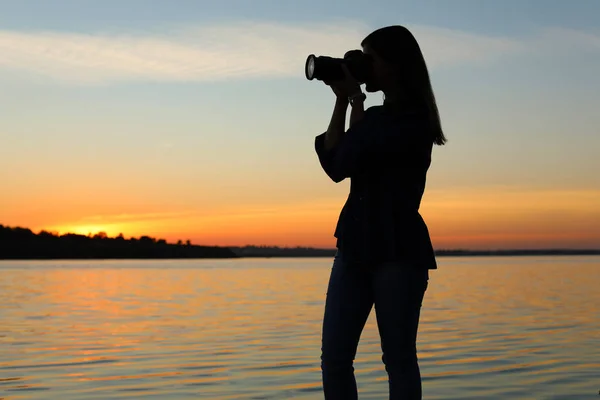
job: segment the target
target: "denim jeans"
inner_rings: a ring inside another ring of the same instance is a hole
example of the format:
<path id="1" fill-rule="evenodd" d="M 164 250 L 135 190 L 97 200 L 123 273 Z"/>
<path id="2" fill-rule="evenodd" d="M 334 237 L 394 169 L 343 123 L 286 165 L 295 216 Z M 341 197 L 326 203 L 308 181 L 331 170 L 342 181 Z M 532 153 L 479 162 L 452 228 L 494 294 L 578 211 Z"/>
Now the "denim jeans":
<path id="1" fill-rule="evenodd" d="M 322 334 L 321 365 L 324 395 L 326 400 L 353 400 L 358 398 L 357 389 L 353 365 L 360 337 L 371 310 L 374 304 L 383 355 L 382 360 L 388 375 L 389 389 L 389 398 L 393 400 L 422 400 L 421 376 L 418 364 L 416 345 L 418 324 L 422 302 L 428 283 L 428 270 L 401 263 L 389 263 L 369 266 L 355 265 L 338 252 L 334 260 L 327 292 Z"/>

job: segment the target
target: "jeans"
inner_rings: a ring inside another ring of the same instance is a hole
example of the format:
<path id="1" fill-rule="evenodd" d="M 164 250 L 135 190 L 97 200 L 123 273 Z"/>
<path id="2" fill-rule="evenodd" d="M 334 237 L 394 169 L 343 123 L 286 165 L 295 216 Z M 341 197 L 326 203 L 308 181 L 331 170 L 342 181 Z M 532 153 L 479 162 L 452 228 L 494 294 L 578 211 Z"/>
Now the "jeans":
<path id="1" fill-rule="evenodd" d="M 353 365 L 360 336 L 374 304 L 383 355 L 382 360 L 388 375 L 389 389 L 389 399 L 394 400 L 422 400 L 421 376 L 418 364 L 416 345 L 418 324 L 422 302 L 428 283 L 428 270 L 401 263 L 390 263 L 366 266 L 355 265 L 349 260 L 343 259 L 343 255 L 339 251 L 335 257 L 328 286 L 322 332 L 321 367 L 325 400 L 353 400 L 358 398 L 357 389 Z"/>

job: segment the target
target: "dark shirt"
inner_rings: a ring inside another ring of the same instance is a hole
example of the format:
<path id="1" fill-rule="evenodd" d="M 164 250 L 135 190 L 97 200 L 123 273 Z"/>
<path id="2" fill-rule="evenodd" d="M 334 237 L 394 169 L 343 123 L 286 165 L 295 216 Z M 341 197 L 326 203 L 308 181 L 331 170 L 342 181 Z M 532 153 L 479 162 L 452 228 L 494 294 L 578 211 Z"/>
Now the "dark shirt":
<path id="1" fill-rule="evenodd" d="M 349 196 L 341 212 L 334 235 L 337 239 L 337 246 L 346 257 L 356 263 L 376 263 L 392 261 L 403 261 L 428 269 L 438 269 L 427 226 L 419 212 L 420 205 L 426 183 L 426 175 L 431 162 L 433 142 L 432 137 L 428 132 L 427 118 L 418 113 L 395 115 L 387 112 L 384 106 L 375 106 L 366 110 L 364 118 L 352 126 L 333 149 L 326 150 L 324 146 L 325 133 L 315 137 L 315 148 L 322 167 L 329 177 L 336 183 L 350 177 L 351 182 Z"/>

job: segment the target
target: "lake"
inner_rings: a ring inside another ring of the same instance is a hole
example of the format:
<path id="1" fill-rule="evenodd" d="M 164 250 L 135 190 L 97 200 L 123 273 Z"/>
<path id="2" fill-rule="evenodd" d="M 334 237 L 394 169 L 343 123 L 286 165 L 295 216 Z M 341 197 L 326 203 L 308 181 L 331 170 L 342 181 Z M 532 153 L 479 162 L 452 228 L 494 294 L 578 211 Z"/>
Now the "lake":
<path id="1" fill-rule="evenodd" d="M 322 399 L 319 362 L 321 318 L 332 259 L 278 259 L 115 261 L 0 261 L 0 400 L 29 399 Z M 418 345 L 425 399 L 600 399 L 600 256 L 563 257 L 439 257 L 439 270 L 433 271 L 423 305 Z M 361 399 L 386 399 L 387 384 L 373 311 L 363 334 L 356 361 L 356 373 Z"/>

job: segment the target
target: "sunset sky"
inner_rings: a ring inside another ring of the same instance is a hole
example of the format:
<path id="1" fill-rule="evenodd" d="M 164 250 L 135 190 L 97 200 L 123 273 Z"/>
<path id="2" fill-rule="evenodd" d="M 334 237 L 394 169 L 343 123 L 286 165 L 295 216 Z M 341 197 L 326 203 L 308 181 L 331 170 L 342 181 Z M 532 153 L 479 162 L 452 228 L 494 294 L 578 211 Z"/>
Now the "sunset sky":
<path id="1" fill-rule="evenodd" d="M 596 0 L 562 1 L 485 0 L 427 1 L 375 1 L 189 0 L 118 0 L 86 1 L 0 0 L 0 224 L 61 232 L 123 234 L 127 237 L 145 235 L 211 245 L 334 246 L 334 225 L 349 189 L 348 180 L 335 185 L 321 170 L 313 149 L 314 137 L 326 129 L 334 99 L 331 91 L 320 82 L 307 82 L 302 71 L 307 54 L 342 56 L 346 50 L 359 48 L 361 39 L 373 29 L 392 24 L 404 24 L 414 32 L 428 63 L 448 143 L 435 149 L 421 212 L 427 222 L 436 248 L 600 248 L 600 2 Z M 381 94 L 370 94 L 367 105 L 381 103 Z"/>

